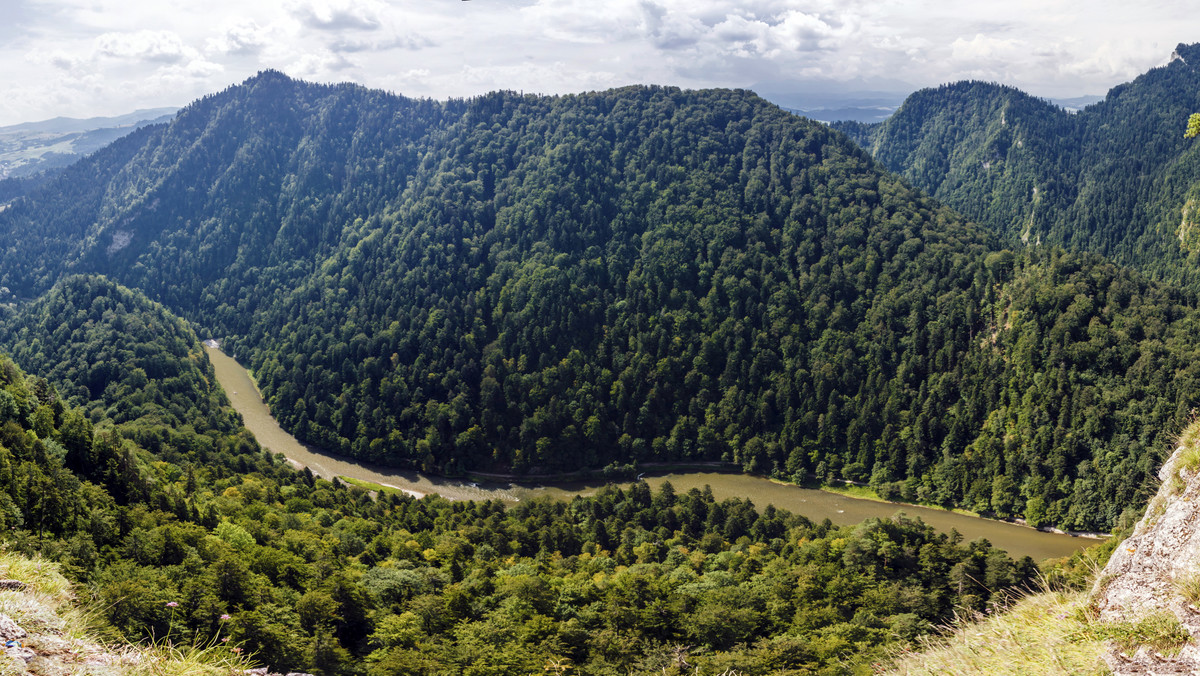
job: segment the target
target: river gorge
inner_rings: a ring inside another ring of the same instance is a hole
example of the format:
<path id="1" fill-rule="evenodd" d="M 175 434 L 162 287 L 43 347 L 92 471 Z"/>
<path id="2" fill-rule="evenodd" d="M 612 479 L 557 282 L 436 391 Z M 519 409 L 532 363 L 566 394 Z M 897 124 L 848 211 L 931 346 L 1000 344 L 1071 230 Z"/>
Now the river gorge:
<path id="1" fill-rule="evenodd" d="M 775 482 L 762 477 L 731 473 L 682 471 L 646 474 L 645 480 L 653 489 L 669 481 L 678 492 L 709 486 L 717 499 L 737 498 L 750 499 L 759 507 L 771 504 L 818 521 L 827 518 L 839 525 L 858 523 L 870 517 L 888 518 L 899 512 L 920 519 L 944 532 L 956 529 L 968 541 L 983 537 L 1015 556 L 1029 556 L 1036 560 L 1067 555 L 1098 542 L 1094 539 L 1035 530 L 1024 526 L 921 506 L 881 502 L 847 497 L 835 493 Z M 327 478 L 339 476 L 395 487 L 416 496 L 435 493 L 454 500 L 497 499 L 511 503 L 541 497 L 560 499 L 592 495 L 605 484 L 597 481 L 549 483 L 468 482 L 427 475 L 423 473 L 371 465 L 325 452 L 298 441 L 279 426 L 263 401 L 249 373 L 235 359 L 206 342 L 218 380 L 248 428 L 264 448 L 282 454 L 298 466 L 308 466 L 314 474 Z M 614 482 L 627 487 L 630 482 Z"/>

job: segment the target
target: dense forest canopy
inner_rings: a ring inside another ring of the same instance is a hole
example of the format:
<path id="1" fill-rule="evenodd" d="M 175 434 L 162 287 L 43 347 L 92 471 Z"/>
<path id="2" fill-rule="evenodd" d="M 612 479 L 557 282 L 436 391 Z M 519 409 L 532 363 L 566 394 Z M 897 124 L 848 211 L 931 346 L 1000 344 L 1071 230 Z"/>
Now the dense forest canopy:
<path id="1" fill-rule="evenodd" d="M 122 423 L 144 421 L 178 429 L 186 425 L 202 433 L 214 424 L 216 431 L 229 433 L 241 425 L 216 382 L 212 366 L 196 342 L 195 333 L 187 324 L 141 294 L 120 286 L 103 277 L 77 275 L 66 279 L 43 296 L 0 323 L 0 344 L 10 345 L 12 359 L 53 383 L 61 397 L 72 405 L 91 411 L 90 415 Z"/>
<path id="2" fill-rule="evenodd" d="M 282 673 L 297 669 L 322 676 L 539 673 L 566 665 L 579 674 L 768 672 L 841 673 L 848 668 L 866 670 L 891 645 L 926 633 L 963 607 L 981 610 L 1030 583 L 1038 572 L 1028 558 L 1015 562 L 983 541 L 968 544 L 901 516 L 841 528 L 742 500 L 715 501 L 707 490 L 653 492 L 643 483 L 568 502 L 534 501 L 510 509 L 498 502 L 467 503 L 386 493 L 377 496 L 300 472 L 260 450 L 211 384 L 195 333 L 138 293 L 95 277 L 71 277 L 17 319 L 22 339 L 39 345 L 28 356 L 52 367 L 48 378 L 29 376 L 0 354 L 0 523 L 8 548 L 57 560 L 101 608 L 96 619 L 124 638 L 182 645 L 227 645 Z M 108 382 L 99 401 L 87 398 L 98 375 L 68 366 L 79 356 L 122 350 L 170 375 L 143 384 L 125 377 Z M 49 312 L 68 318 L 64 331 L 50 330 Z M 174 394 L 187 391 L 197 404 L 181 406 Z"/>
<path id="3" fill-rule="evenodd" d="M 914 92 L 891 118 L 879 124 L 840 123 L 834 126 L 847 132 L 886 166 L 970 218 L 976 219 L 1012 242 L 1050 244 L 1102 254 L 1119 263 L 1136 266 L 1158 278 L 1199 291 L 1200 232 L 1197 228 L 1200 199 L 1200 150 L 1184 137 L 1184 122 L 1200 105 L 1200 45 L 1180 44 L 1168 64 L 1112 89 L 1105 99 L 1074 114 L 1007 86 L 975 82 L 962 82 Z"/>
<path id="4" fill-rule="evenodd" d="M 842 134 L 780 110 L 748 92 L 637 87 L 554 98 L 499 92 L 467 100 L 413 100 L 348 85 L 312 85 L 269 71 L 185 108 L 171 124 L 145 128 L 25 192 L 0 213 L 0 282 L 21 297 L 49 296 L 13 310 L 2 335 L 10 348 L 68 381 L 79 376 L 39 355 L 68 337 L 56 333 L 54 313 L 69 312 L 80 320 L 133 306 L 111 282 L 81 276 L 50 292 L 56 281 L 74 273 L 103 274 L 210 331 L 253 368 L 276 417 L 298 437 L 336 451 L 379 462 L 452 474 L 467 470 L 542 473 L 651 461 L 727 460 L 753 471 L 799 480 L 844 478 L 869 483 L 885 495 L 969 508 L 1071 528 L 1107 529 L 1137 505 L 1170 437 L 1197 403 L 1195 299 L 1090 255 L 1004 244 L 885 171 Z M 201 365 L 143 399 L 181 420 L 169 391 L 205 375 Z M 80 288 L 106 290 L 98 308 L 82 307 Z M 62 390 L 111 402 L 88 381 Z M 70 360 L 119 354 L 79 345 Z M 87 326 L 71 330 L 87 342 L 110 339 Z M 118 398 L 137 383 L 115 383 Z"/>

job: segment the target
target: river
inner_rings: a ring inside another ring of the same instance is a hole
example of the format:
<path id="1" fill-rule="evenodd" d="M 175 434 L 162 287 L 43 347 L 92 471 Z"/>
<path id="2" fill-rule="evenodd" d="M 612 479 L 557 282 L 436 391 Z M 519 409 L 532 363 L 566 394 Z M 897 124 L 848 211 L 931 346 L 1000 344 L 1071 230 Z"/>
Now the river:
<path id="1" fill-rule="evenodd" d="M 855 524 L 871 517 L 888 518 L 899 512 L 918 518 L 946 533 L 955 528 L 968 541 L 982 537 L 1015 556 L 1029 556 L 1036 560 L 1064 556 L 1098 542 L 1094 539 L 1044 532 L 1018 525 L 930 508 L 850 498 L 826 491 L 803 488 L 749 475 L 709 472 L 649 474 L 645 479 L 653 489 L 668 481 L 680 492 L 709 485 L 716 499 L 749 498 L 759 507 L 771 504 L 817 521 L 826 518 L 839 525 Z M 263 447 L 287 457 L 299 466 L 306 466 L 321 477 L 344 476 L 398 488 L 415 495 L 435 493 L 451 499 L 500 499 L 509 503 L 540 497 L 563 499 L 594 494 L 603 485 L 598 483 L 559 483 L 551 484 L 471 483 L 362 463 L 304 445 L 281 428 L 269 412 L 248 372 L 234 359 L 210 345 L 207 351 L 219 381 L 248 428 Z M 616 485 L 629 486 L 628 481 Z"/>

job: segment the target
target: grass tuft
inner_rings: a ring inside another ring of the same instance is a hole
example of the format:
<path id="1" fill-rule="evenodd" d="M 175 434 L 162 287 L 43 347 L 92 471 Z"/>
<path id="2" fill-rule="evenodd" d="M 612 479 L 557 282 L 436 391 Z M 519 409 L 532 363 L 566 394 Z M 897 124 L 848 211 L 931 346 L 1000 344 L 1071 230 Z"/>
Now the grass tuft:
<path id="1" fill-rule="evenodd" d="M 1174 579 L 1174 584 L 1176 591 L 1194 607 L 1200 607 L 1200 572 L 1194 572 Z"/>
<path id="2" fill-rule="evenodd" d="M 1142 647 L 1146 647 L 1166 657 L 1177 655 L 1182 648 L 1190 639 L 1190 635 L 1174 615 L 1165 612 L 1148 616 L 1136 621 L 1108 622 L 1088 621 L 1077 635 L 1072 635 L 1071 640 L 1083 642 L 1104 641 L 1112 641 L 1122 653 L 1132 654 Z"/>
<path id="3" fill-rule="evenodd" d="M 247 659 L 224 645 L 200 646 L 183 646 L 173 645 L 168 643 L 139 647 L 135 666 L 126 669 L 122 672 L 133 676 L 225 676 L 242 675 L 253 666 Z"/>
<path id="4" fill-rule="evenodd" d="M 1192 474 L 1200 468 L 1200 420 L 1195 420 L 1182 431 L 1179 440 L 1179 444 L 1184 449 L 1181 453 L 1175 469 L 1175 474 L 1182 470 Z"/>

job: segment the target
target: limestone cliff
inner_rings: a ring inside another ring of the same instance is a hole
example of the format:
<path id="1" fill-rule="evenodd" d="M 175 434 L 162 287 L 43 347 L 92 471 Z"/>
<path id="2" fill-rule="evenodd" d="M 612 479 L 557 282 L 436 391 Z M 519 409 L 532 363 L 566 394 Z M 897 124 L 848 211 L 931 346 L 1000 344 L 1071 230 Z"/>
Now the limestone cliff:
<path id="1" fill-rule="evenodd" d="M 1194 424 L 1183 434 L 1180 444 L 1159 472 L 1161 486 L 1131 536 L 1120 544 L 1094 583 L 1090 604 L 1101 622 L 1136 622 L 1155 615 L 1173 617 L 1192 637 L 1175 656 L 1165 656 L 1144 647 L 1129 655 L 1110 645 L 1103 659 L 1116 674 L 1182 674 L 1200 673 L 1200 611 L 1196 606 L 1200 590 L 1200 424 Z"/>

